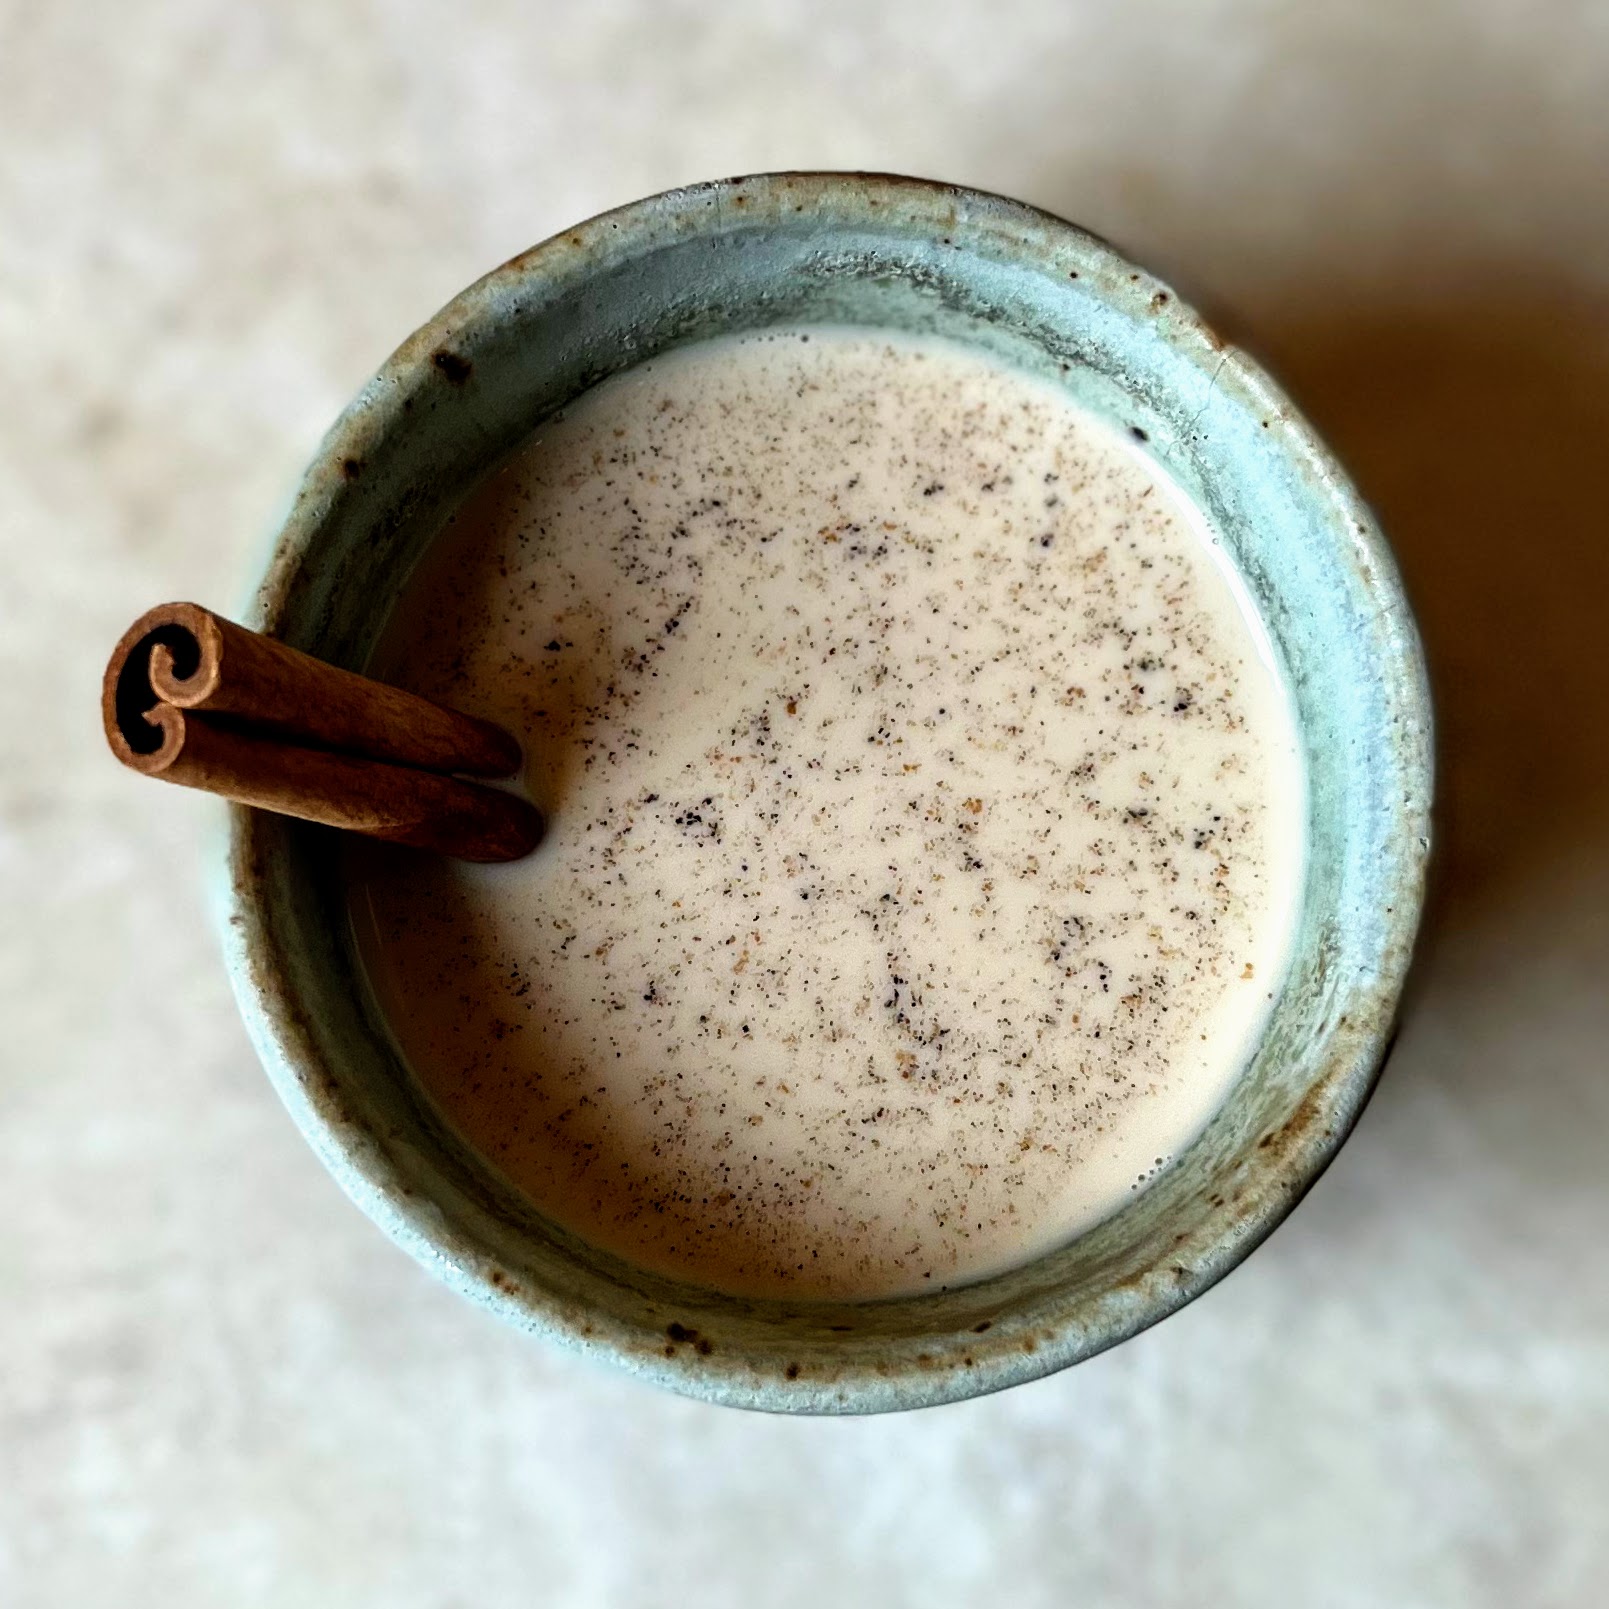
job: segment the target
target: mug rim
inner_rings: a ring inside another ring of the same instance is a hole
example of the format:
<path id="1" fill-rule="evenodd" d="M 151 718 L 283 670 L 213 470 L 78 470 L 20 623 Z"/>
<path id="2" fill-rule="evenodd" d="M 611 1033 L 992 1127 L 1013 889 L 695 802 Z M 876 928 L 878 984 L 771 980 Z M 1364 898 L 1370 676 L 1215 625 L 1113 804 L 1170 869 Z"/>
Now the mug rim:
<path id="1" fill-rule="evenodd" d="M 929 180 L 853 171 L 758 174 L 682 188 L 626 204 L 564 231 L 507 261 L 461 292 L 395 351 L 325 436 L 277 536 L 250 609 L 249 624 L 274 632 L 293 599 L 301 563 L 344 483 L 387 434 L 403 428 L 411 398 L 439 379 L 465 335 L 515 300 L 583 271 L 596 253 L 697 233 L 725 213 L 786 198 L 869 224 L 912 213 L 966 245 L 969 231 L 1006 231 L 1018 256 L 1068 262 L 1167 304 L 1167 338 L 1211 364 L 1214 389 L 1254 399 L 1277 423 L 1270 440 L 1301 466 L 1337 515 L 1327 522 L 1380 603 L 1381 679 L 1399 719 L 1400 741 L 1390 757 L 1401 785 L 1389 829 L 1392 842 L 1420 846 L 1377 869 L 1384 944 L 1365 1002 L 1367 1015 L 1316 1071 L 1310 1093 L 1323 1089 L 1322 1118 L 1293 1128 L 1266 1160 L 1264 1181 L 1182 1278 L 1154 1279 L 1128 1301 L 1095 1314 L 1064 1311 L 1031 1349 L 998 1347 L 981 1335 L 943 1337 L 948 1352 L 930 1366 L 881 1375 L 747 1380 L 711 1367 L 690 1347 L 637 1346 L 539 1287 L 488 1277 L 489 1262 L 450 1242 L 437 1216 L 398 1185 L 383 1149 L 340 1120 L 328 1097 L 334 1085 L 300 1013 L 295 981 L 265 932 L 259 822 L 235 806 L 219 916 L 231 978 L 253 1045 L 298 1127 L 350 1198 L 394 1240 L 461 1294 L 549 1341 L 599 1356 L 684 1395 L 771 1411 L 853 1413 L 931 1405 L 985 1394 L 1055 1372 L 1129 1338 L 1192 1301 L 1233 1269 L 1280 1224 L 1333 1159 L 1371 1096 L 1388 1053 L 1423 905 L 1432 779 L 1431 713 L 1422 651 L 1393 557 L 1370 512 L 1323 441 L 1258 364 L 1218 335 L 1178 294 L 1093 233 L 1022 202 Z"/>

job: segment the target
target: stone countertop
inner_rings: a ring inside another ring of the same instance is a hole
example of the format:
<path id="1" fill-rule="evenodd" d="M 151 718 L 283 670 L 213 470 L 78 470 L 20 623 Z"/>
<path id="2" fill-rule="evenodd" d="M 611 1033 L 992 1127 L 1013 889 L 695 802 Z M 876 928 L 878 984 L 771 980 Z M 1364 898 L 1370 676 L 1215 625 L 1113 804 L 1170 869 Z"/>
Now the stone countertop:
<path id="1" fill-rule="evenodd" d="M 0 935 L 0 1603 L 34 1606 L 668 1604 L 1286 1605 L 1600 1605 L 1609 1589 L 1609 754 L 1609 558 L 1597 472 L 1609 434 L 1609 14 L 1570 4 L 997 4 L 516 6 L 503 0 L 246 8 L 219 0 L 0 0 L 0 860 L 7 913 Z M 119 772 L 104 752 L 95 712 L 103 656 L 134 613 L 168 596 L 237 605 L 281 502 L 327 423 L 397 341 L 484 269 L 582 215 L 679 182 L 790 165 L 911 170 L 1015 194 L 1078 219 L 1162 271 L 1275 367 L 1352 466 L 1398 547 L 1438 676 L 1445 803 L 1436 909 L 1392 1067 L 1349 1146 L 1292 1220 L 1231 1279 L 1163 1326 L 1067 1374 L 990 1399 L 898 1418 L 836 1422 L 770 1420 L 668 1398 L 521 1340 L 429 1280 L 346 1203 L 279 1110 L 233 1011 L 204 905 L 218 806 Z"/>

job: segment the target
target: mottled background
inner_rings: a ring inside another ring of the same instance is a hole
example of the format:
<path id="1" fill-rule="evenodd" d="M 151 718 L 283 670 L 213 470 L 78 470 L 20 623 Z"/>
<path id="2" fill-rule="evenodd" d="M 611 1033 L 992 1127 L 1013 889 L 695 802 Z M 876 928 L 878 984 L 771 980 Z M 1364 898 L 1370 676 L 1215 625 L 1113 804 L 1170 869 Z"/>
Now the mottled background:
<path id="1" fill-rule="evenodd" d="M 581 4 L 0 0 L 0 1448 L 0 1604 L 38 1606 L 812 1605 L 1599 1605 L 1609 1598 L 1609 630 L 1609 207 L 1609 8 L 1537 1 L 1069 5 L 1065 0 Z M 135 612 L 170 595 L 236 605 L 280 503 L 327 423 L 396 342 L 481 271 L 582 215 L 682 181 L 789 165 L 910 170 L 1016 194 L 1089 224 L 1164 272 L 1273 363 L 1354 467 L 1398 546 L 1437 672 L 1445 750 L 1440 894 L 1398 1051 L 1354 1140 L 1293 1220 L 1231 1280 L 1155 1331 L 1066 1375 L 985 1401 L 880 1421 L 779 1422 L 669 1399 L 523 1342 L 427 1279 L 345 1202 L 280 1112 L 230 1005 L 205 906 L 216 806 L 121 773 L 102 750 L 95 705 L 103 655 Z"/>

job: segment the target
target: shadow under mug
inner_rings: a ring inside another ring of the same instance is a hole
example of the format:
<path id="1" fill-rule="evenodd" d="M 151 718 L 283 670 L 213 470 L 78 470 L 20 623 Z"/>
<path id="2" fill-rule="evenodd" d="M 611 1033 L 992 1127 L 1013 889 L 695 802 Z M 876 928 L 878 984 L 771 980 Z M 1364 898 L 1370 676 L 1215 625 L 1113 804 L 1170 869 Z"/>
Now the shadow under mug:
<path id="1" fill-rule="evenodd" d="M 411 567 L 462 495 L 544 418 L 605 377 L 683 342 L 779 323 L 858 325 L 948 336 L 1049 380 L 1136 438 L 1202 513 L 1242 575 L 1282 660 L 1298 712 L 1308 783 L 1308 858 L 1293 960 L 1256 1055 L 1204 1133 L 1123 1209 L 1063 1248 L 987 1281 L 915 1297 L 849 1304 L 743 1300 L 649 1274 L 587 1245 L 539 1215 L 448 1131 L 408 1075 L 375 1013 L 355 957 L 333 834 L 261 813 L 233 810 L 222 928 L 236 993 L 257 1050 L 296 1123 L 347 1192 L 392 1238 L 457 1290 L 516 1325 L 694 1397 L 779 1412 L 854 1413 L 917 1407 L 981 1394 L 1062 1369 L 1136 1333 L 1212 1286 L 1276 1226 L 1333 1157 L 1369 1096 L 1388 1047 L 1422 906 L 1431 792 L 1431 713 L 1419 643 L 1388 548 L 1340 468 L 1272 382 L 1159 282 L 1092 235 L 1017 202 L 893 175 L 827 174 L 754 176 L 669 192 L 597 218 L 526 252 L 464 292 L 397 351 L 325 438 L 275 542 L 250 623 L 332 662 L 360 669 Z"/>

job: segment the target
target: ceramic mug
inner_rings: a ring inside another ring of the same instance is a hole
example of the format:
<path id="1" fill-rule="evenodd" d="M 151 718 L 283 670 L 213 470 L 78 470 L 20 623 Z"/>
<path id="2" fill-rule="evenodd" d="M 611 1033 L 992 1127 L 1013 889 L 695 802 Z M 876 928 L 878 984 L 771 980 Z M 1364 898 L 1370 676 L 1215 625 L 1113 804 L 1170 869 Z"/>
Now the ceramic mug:
<path id="1" fill-rule="evenodd" d="M 322 658 L 360 669 L 409 570 L 460 496 L 543 418 L 601 379 L 679 343 L 781 322 L 851 324 L 949 336 L 1048 379 L 1139 439 L 1217 533 L 1262 614 L 1292 687 L 1306 757 L 1309 855 L 1292 965 L 1255 1058 L 1199 1139 L 1126 1207 L 1068 1245 L 1011 1272 L 942 1293 L 859 1304 L 740 1300 L 641 1271 L 544 1220 L 449 1132 L 404 1070 L 368 996 L 354 954 L 333 835 L 262 813 L 233 810 L 223 923 L 229 964 L 251 1037 L 294 1120 L 347 1192 L 397 1242 L 460 1292 L 523 1329 L 682 1392 L 733 1405 L 810 1414 L 911 1408 L 986 1393 L 1074 1364 L 1158 1321 L 1222 1278 L 1276 1226 L 1335 1154 L 1369 1096 L 1387 1049 L 1422 904 L 1431 784 L 1430 712 L 1421 651 L 1393 562 L 1372 518 L 1325 447 L 1267 376 L 1153 277 L 1083 230 L 1012 201 L 929 182 L 860 174 L 785 174 L 729 180 L 667 193 L 606 214 L 535 247 L 465 291 L 395 353 L 326 437 L 280 532 L 248 622 Z"/>

